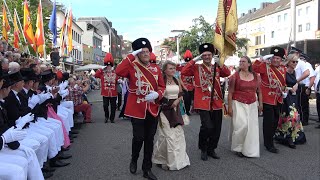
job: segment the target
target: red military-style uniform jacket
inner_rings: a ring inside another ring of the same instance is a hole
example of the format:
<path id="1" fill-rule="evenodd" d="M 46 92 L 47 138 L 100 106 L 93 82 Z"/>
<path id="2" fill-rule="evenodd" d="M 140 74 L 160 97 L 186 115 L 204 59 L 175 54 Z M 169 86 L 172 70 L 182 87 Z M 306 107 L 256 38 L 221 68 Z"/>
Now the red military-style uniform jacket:
<path id="1" fill-rule="evenodd" d="M 256 73 L 260 73 L 261 79 L 261 87 L 262 97 L 263 103 L 271 105 L 277 105 L 277 103 L 283 103 L 282 92 L 283 89 L 286 85 L 286 77 L 285 79 L 286 72 L 286 68 L 283 66 L 279 66 L 278 68 L 264 62 L 263 62 L 256 60 L 253 64 L 253 69 Z"/>
<path id="2" fill-rule="evenodd" d="M 181 79 L 183 83 L 187 89 L 189 91 L 193 91 L 194 89 L 194 76 L 190 76 L 182 75 L 181 73 Z M 177 71 L 180 71 L 181 72 L 184 66 L 179 65 L 176 67 Z"/>
<path id="3" fill-rule="evenodd" d="M 148 67 L 143 65 L 130 53 L 116 68 L 116 73 L 118 76 L 125 77 L 129 79 L 129 86 L 128 93 L 129 91 L 125 113 L 123 113 L 127 116 L 140 119 L 145 119 L 148 110 L 155 118 L 158 115 L 160 108 L 159 100 L 161 100 L 164 94 L 165 88 L 165 83 L 160 68 L 155 64 L 149 63 Z M 155 91 L 160 95 L 155 102 L 147 102 L 144 97 L 149 94 L 150 91 Z"/>
<path id="4" fill-rule="evenodd" d="M 211 111 L 210 107 L 211 91 L 213 80 L 214 64 L 209 67 L 203 64 L 195 64 L 195 61 L 189 61 L 186 66 L 182 69 L 181 74 L 187 76 L 194 76 L 195 85 L 194 100 L 194 109 L 204 110 Z M 223 109 L 223 103 L 224 105 L 220 83 L 220 77 L 227 77 L 230 75 L 230 71 L 224 64 L 221 68 L 217 66 L 216 69 L 216 74 L 214 88 L 214 95 L 212 105 L 212 110 L 216 110 Z"/>
<path id="5" fill-rule="evenodd" d="M 100 69 L 96 72 L 95 76 L 96 78 L 100 78 L 101 80 L 101 95 L 105 97 L 117 97 L 118 92 L 117 91 L 117 85 L 118 77 L 115 72 L 115 71 L 108 72 L 104 72 L 103 69 Z"/>

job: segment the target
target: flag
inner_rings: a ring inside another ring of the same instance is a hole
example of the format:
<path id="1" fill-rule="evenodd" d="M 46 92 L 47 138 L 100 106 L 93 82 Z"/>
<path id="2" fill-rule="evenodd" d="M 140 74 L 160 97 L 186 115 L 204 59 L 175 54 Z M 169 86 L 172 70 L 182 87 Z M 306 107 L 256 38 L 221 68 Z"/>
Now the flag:
<path id="1" fill-rule="evenodd" d="M 5 6 L 3 6 L 3 20 L 2 29 L 3 39 L 7 41 L 8 43 L 8 33 L 10 30 L 10 26 L 8 20 Z"/>
<path id="2" fill-rule="evenodd" d="M 65 44 L 65 33 L 66 23 L 68 15 L 68 11 L 65 15 L 63 23 L 61 28 L 60 37 L 59 36 L 60 40 L 60 44 L 61 54 L 63 55 L 67 54 L 64 52 Z"/>
<path id="3" fill-rule="evenodd" d="M 33 48 L 36 53 L 36 48 L 35 39 L 32 26 L 31 21 L 30 12 L 28 6 L 27 0 L 25 0 L 24 5 L 24 17 L 23 26 L 23 30 L 25 37 L 29 43 Z"/>
<path id="4" fill-rule="evenodd" d="M 53 35 L 52 42 L 55 47 L 57 44 L 57 32 L 56 17 L 56 1 L 54 1 L 53 6 L 53 8 L 49 23 L 49 28 L 51 31 Z"/>
<path id="5" fill-rule="evenodd" d="M 216 22 L 215 27 L 214 46 L 220 53 L 220 63 L 223 64 L 227 56 L 231 56 L 235 53 L 236 49 L 236 33 L 238 29 L 238 28 L 237 5 L 236 0 L 219 0 L 218 10 Z"/>
<path id="6" fill-rule="evenodd" d="M 37 52 L 41 54 L 42 56 L 44 53 L 44 44 L 45 42 L 44 37 L 43 26 L 43 22 L 42 9 L 41 0 L 39 2 L 37 17 L 36 26 L 37 27 L 35 35 L 35 39 L 37 50 Z"/>
<path id="7" fill-rule="evenodd" d="M 68 25 L 67 23 L 68 31 L 68 53 L 69 53 L 71 52 L 73 48 L 72 43 L 72 25 L 73 19 L 72 15 L 72 11 L 70 8 L 69 12 Z"/>
<path id="8" fill-rule="evenodd" d="M 19 35 L 20 33 L 17 22 L 17 17 L 15 13 L 14 14 L 14 47 L 18 49 L 19 49 Z"/>

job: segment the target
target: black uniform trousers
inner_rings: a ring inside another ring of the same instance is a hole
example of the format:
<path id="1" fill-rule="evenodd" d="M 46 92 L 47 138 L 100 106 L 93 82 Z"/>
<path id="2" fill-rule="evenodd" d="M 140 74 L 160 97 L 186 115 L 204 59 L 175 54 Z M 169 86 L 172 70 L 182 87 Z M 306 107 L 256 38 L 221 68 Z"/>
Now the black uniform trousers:
<path id="1" fill-rule="evenodd" d="M 199 141 L 198 146 L 202 151 L 213 152 L 217 147 L 219 140 L 221 131 L 222 119 L 222 110 L 216 110 L 212 111 L 200 110 L 199 115 L 200 113 L 201 125 L 199 135 Z"/>
<path id="2" fill-rule="evenodd" d="M 117 108 L 119 111 L 122 104 L 122 93 L 119 93 L 118 91 L 118 99 Z"/>
<path id="3" fill-rule="evenodd" d="M 153 152 L 153 146 L 154 136 L 157 130 L 158 118 L 153 116 L 148 112 L 146 114 L 146 118 L 144 119 L 140 119 L 132 118 L 131 121 L 133 129 L 132 150 L 132 161 L 136 162 L 138 160 L 140 151 L 142 147 L 142 146 L 144 142 L 144 157 L 143 161 L 142 168 L 143 171 L 147 171 L 151 169 L 152 167 L 152 162 L 151 160 Z"/>
<path id="4" fill-rule="evenodd" d="M 300 115 L 301 121 L 303 123 L 308 123 L 309 117 L 309 97 L 306 93 L 306 91 L 307 87 L 304 85 L 299 85 L 297 92 L 298 99 L 297 104 L 298 102 L 298 111 Z"/>
<path id="5" fill-rule="evenodd" d="M 116 107 L 116 103 L 117 97 L 104 97 L 103 95 L 103 105 L 105 114 L 105 118 L 107 119 L 111 119 L 109 120 L 114 121 L 115 117 Z M 111 112 L 109 117 L 109 115 L 109 103 L 111 106 Z"/>
<path id="6" fill-rule="evenodd" d="M 318 118 L 318 122 L 320 122 L 320 94 L 318 93 L 316 93 L 316 103 Z"/>
<path id="7" fill-rule="evenodd" d="M 274 147 L 273 138 L 278 124 L 280 112 L 282 106 L 283 105 L 279 103 L 276 105 L 272 105 L 263 103 L 263 131 L 264 141 L 264 145 L 266 148 L 270 148 Z"/>
<path id="8" fill-rule="evenodd" d="M 186 112 L 187 113 L 189 114 L 191 106 L 192 101 L 194 97 L 194 91 L 184 91 L 183 98 L 185 106 Z"/>

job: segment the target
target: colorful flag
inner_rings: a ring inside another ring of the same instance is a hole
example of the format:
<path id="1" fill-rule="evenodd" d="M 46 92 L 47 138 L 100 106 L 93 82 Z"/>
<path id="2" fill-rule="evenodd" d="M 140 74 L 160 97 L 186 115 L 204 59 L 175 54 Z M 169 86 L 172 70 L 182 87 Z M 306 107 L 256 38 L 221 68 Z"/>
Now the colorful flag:
<path id="1" fill-rule="evenodd" d="M 66 54 L 64 50 L 65 46 L 65 33 L 66 23 L 68 15 L 68 11 L 65 15 L 65 17 L 61 28 L 60 37 L 60 44 L 61 54 L 64 55 Z"/>
<path id="2" fill-rule="evenodd" d="M 56 16 L 56 1 L 54 1 L 53 6 L 53 8 L 49 23 L 49 28 L 51 31 L 53 35 L 52 42 L 55 47 L 57 44 L 57 31 Z"/>
<path id="3" fill-rule="evenodd" d="M 14 47 L 18 49 L 19 49 L 19 35 L 20 33 L 17 22 L 17 17 L 15 12 L 14 15 Z"/>
<path id="4" fill-rule="evenodd" d="M 72 13 L 72 9 L 70 9 L 69 12 L 68 25 L 67 23 L 68 31 L 68 53 L 69 53 L 71 52 L 73 48 L 72 41 L 72 24 L 73 20 Z"/>
<path id="5" fill-rule="evenodd" d="M 227 56 L 231 56 L 235 53 L 236 49 L 236 33 L 238 29 L 238 28 L 237 5 L 236 0 L 219 0 L 218 10 L 216 22 L 214 41 L 214 45 L 216 49 L 220 52 L 220 63 L 223 64 Z"/>
<path id="6" fill-rule="evenodd" d="M 24 27 L 23 31 L 26 38 L 29 43 L 33 48 L 36 53 L 36 48 L 35 39 L 34 35 L 31 21 L 30 12 L 28 6 L 27 0 L 25 0 L 24 5 L 24 14 L 23 29 Z"/>
<path id="7" fill-rule="evenodd" d="M 3 6 L 3 20 L 2 29 L 3 39 L 7 41 L 8 43 L 8 33 L 10 30 L 11 29 L 8 21 L 6 10 L 5 6 Z"/>
<path id="8" fill-rule="evenodd" d="M 45 42 L 44 37 L 43 26 L 43 22 L 42 9 L 41 0 L 39 2 L 37 18 L 36 25 L 37 29 L 36 30 L 35 36 L 35 40 L 37 48 L 37 52 L 41 54 L 42 56 L 44 53 L 44 44 Z"/>

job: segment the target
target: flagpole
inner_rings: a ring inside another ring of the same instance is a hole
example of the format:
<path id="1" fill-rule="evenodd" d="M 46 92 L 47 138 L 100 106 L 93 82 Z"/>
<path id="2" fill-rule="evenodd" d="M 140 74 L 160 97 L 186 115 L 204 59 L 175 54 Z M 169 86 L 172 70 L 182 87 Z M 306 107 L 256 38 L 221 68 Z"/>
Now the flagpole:
<path id="1" fill-rule="evenodd" d="M 7 5 L 6 0 L 3 0 L 5 6 L 7 10 L 8 15 L 9 15 L 10 20 L 13 24 L 13 19 L 11 15 L 10 11 Z"/>
<path id="2" fill-rule="evenodd" d="M 44 32 L 45 34 L 43 26 L 44 24 L 43 23 L 43 19 L 42 6 L 41 0 L 39 1 L 41 8 L 41 15 L 42 17 L 40 17 L 42 22 L 41 25 L 42 23 L 42 27 L 41 28 L 44 42 L 43 46 L 44 54 L 44 59 L 46 62 L 46 57 L 47 59 L 46 54 L 46 46 Z"/>
<path id="3" fill-rule="evenodd" d="M 22 33 L 24 40 L 24 41 L 26 44 L 27 48 L 27 52 L 30 54 L 29 46 L 27 44 L 26 37 L 25 39 L 25 34 L 24 33 L 21 25 L 19 16 L 16 10 L 16 8 L 14 8 L 14 11 L 17 18 L 18 23 L 20 28 L 20 32 Z"/>

